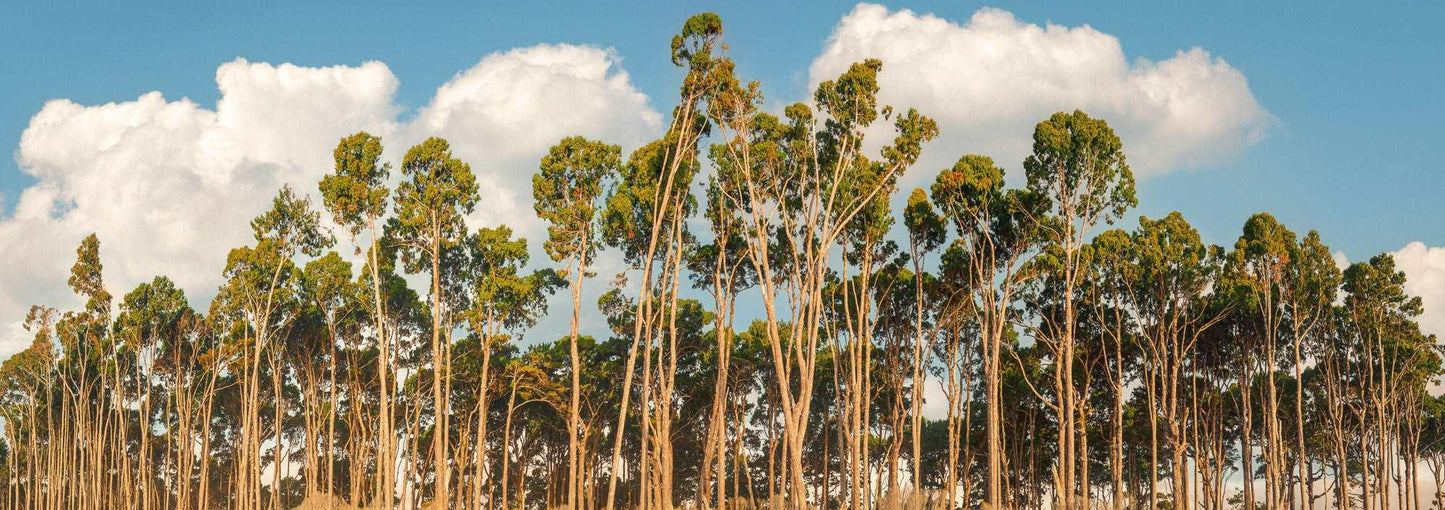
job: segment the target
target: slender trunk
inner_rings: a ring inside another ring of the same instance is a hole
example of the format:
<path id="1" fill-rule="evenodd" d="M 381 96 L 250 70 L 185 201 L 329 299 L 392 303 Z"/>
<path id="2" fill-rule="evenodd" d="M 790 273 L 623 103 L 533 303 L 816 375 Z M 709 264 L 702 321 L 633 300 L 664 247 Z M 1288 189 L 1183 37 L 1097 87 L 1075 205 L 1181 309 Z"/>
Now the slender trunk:
<path id="1" fill-rule="evenodd" d="M 587 265 L 586 254 L 587 246 L 585 242 L 573 268 L 571 291 L 573 308 L 570 322 L 569 339 L 569 353 L 571 364 L 571 387 L 568 426 L 569 458 L 567 490 L 567 505 L 570 510 L 578 510 L 578 458 L 579 452 L 578 435 L 580 427 L 580 374 L 581 368 L 578 341 L 581 301 L 581 291 L 582 277 Z"/>
<path id="2" fill-rule="evenodd" d="M 430 248 L 431 262 L 431 280 L 432 320 L 431 341 L 433 368 L 432 387 L 432 400 L 434 409 L 433 464 L 435 471 L 435 479 L 434 500 L 440 509 L 450 509 L 450 465 L 448 455 L 449 431 L 448 427 L 449 409 L 449 396 L 444 395 L 443 387 L 450 380 L 448 348 L 443 347 L 442 316 L 441 308 L 443 299 L 440 278 L 440 227 L 434 227 Z"/>

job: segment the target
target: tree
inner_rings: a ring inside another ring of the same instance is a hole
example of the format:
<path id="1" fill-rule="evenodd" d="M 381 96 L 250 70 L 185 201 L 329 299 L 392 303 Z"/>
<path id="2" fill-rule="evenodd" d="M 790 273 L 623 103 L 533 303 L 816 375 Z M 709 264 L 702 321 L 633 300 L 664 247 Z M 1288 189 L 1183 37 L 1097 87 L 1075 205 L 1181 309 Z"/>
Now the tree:
<path id="1" fill-rule="evenodd" d="M 151 436 L 156 422 L 155 389 L 155 369 L 158 363 L 158 352 L 167 341 L 174 342 L 187 326 L 184 321 L 193 320 L 193 312 L 188 305 L 184 293 L 166 277 L 157 277 L 151 282 L 142 284 L 123 297 L 116 323 L 117 334 L 134 355 L 135 373 L 135 400 L 138 401 L 136 419 L 139 426 L 137 456 L 141 461 L 137 477 L 141 485 L 141 508 L 150 509 L 161 503 L 156 500 L 161 487 L 154 482 L 159 474 L 153 464 L 152 448 L 154 441 Z"/>
<path id="2" fill-rule="evenodd" d="M 447 300 L 442 280 L 444 271 L 442 264 L 444 252 L 463 239 L 466 230 L 463 217 L 471 212 L 479 198 L 477 185 L 469 165 L 453 157 L 447 140 L 432 137 L 409 149 L 403 159 L 401 172 L 406 179 L 397 187 L 394 223 L 403 261 L 410 272 L 417 273 L 428 263 L 431 280 L 431 318 L 432 400 L 435 415 L 433 426 L 437 432 L 433 446 L 433 463 L 438 466 L 434 499 L 444 508 L 450 508 L 448 452 L 450 373 L 450 334 L 456 310 L 444 309 L 443 303 Z"/>
<path id="3" fill-rule="evenodd" d="M 523 273 L 529 258 L 526 239 L 514 238 L 510 227 L 500 226 L 495 228 L 482 228 L 466 239 L 467 260 L 464 272 L 467 286 L 470 290 L 469 307 L 461 313 L 461 319 L 468 327 L 477 341 L 480 352 L 480 372 L 474 383 L 477 389 L 475 464 L 476 477 L 472 485 L 472 500 L 474 505 L 480 505 L 483 489 L 492 483 L 483 475 L 489 472 L 487 430 L 491 360 L 497 344 L 519 336 L 547 313 L 546 300 L 562 283 L 553 271 L 545 270 Z M 491 490 L 487 489 L 486 501 L 491 502 Z"/>
<path id="4" fill-rule="evenodd" d="M 580 357 L 577 344 L 581 307 L 581 289 L 583 277 L 588 276 L 598 242 L 598 201 L 608 180 L 617 173 L 620 162 L 620 147 L 570 136 L 552 147 L 541 161 L 539 171 L 533 178 L 534 207 L 539 217 L 548 223 L 548 239 L 544 244 L 545 250 L 554 261 L 563 264 L 562 274 L 569 279 L 573 308 L 569 334 L 572 384 L 569 411 L 569 460 L 567 503 L 574 510 L 578 508 L 578 434 L 581 426 L 580 409 Z"/>
<path id="5" fill-rule="evenodd" d="M 1058 445 L 1060 456 L 1055 488 L 1056 506 L 1067 508 L 1078 506 L 1074 501 L 1087 499 L 1087 494 L 1079 494 L 1080 471 L 1086 467 L 1087 453 L 1078 448 L 1086 432 L 1081 399 L 1075 387 L 1074 379 L 1076 348 L 1076 291 L 1085 268 L 1081 258 L 1086 241 L 1100 222 L 1111 224 L 1136 203 L 1132 173 L 1125 160 L 1121 142 L 1106 122 L 1076 110 L 1072 113 L 1059 112 L 1036 126 L 1033 138 L 1033 152 L 1024 162 L 1028 190 L 1050 201 L 1051 207 L 1047 215 L 1034 218 L 1039 224 L 1039 232 L 1056 260 L 1046 265 L 1060 279 L 1062 308 L 1056 322 L 1044 325 L 1039 339 L 1052 350 L 1056 367 L 1054 371 L 1056 399 L 1054 406 L 1060 426 Z"/>
<path id="6" fill-rule="evenodd" d="M 341 139 L 333 153 L 335 164 L 333 173 L 324 176 L 319 184 L 325 207 L 331 214 L 334 222 L 346 229 L 353 242 L 363 229 L 369 232 L 370 238 L 366 250 L 369 285 L 372 291 L 371 315 L 374 321 L 374 332 L 381 357 L 376 365 L 379 388 L 378 410 L 377 453 L 379 473 L 376 487 L 384 510 L 390 510 L 394 501 L 395 476 L 394 469 L 395 456 L 393 415 L 391 406 L 394 384 L 389 377 L 392 366 L 392 345 L 383 321 L 387 313 L 384 307 L 378 252 L 382 250 L 378 222 L 386 212 L 388 191 L 384 183 L 389 174 L 390 165 L 381 163 L 382 146 L 379 138 L 363 131 Z"/>
<path id="7" fill-rule="evenodd" d="M 1131 300 L 1140 337 L 1145 345 L 1145 386 L 1150 405 L 1149 409 L 1151 438 L 1157 437 L 1158 421 L 1163 420 L 1168 428 L 1166 438 L 1172 458 L 1169 464 L 1173 491 L 1172 505 L 1182 508 L 1190 506 L 1185 454 L 1190 450 L 1188 429 L 1194 425 L 1183 401 L 1186 388 L 1181 384 L 1189 375 L 1189 365 L 1202 334 L 1225 316 L 1218 308 L 1209 306 L 1206 296 L 1222 267 L 1223 250 L 1216 246 L 1203 245 L 1198 232 L 1176 211 L 1159 220 L 1140 219 L 1140 227 L 1131 237 L 1138 279 Z M 1151 464 L 1157 466 L 1157 439 L 1151 439 Z M 1157 482 L 1151 474 L 1150 492 L 1157 495 Z"/>
<path id="8" fill-rule="evenodd" d="M 917 188 L 910 193 L 904 213 L 904 222 L 908 232 L 910 260 L 913 264 L 915 300 L 914 339 L 911 382 L 912 388 L 910 411 L 912 477 L 916 480 L 921 480 L 923 476 L 921 468 L 923 418 L 922 413 L 924 384 L 926 380 L 926 354 L 931 351 L 926 344 L 924 327 L 925 311 L 929 308 L 925 303 L 925 277 L 924 266 L 927 255 L 941 247 L 947 235 L 945 219 L 936 213 L 923 189 Z M 914 510 L 921 510 L 923 498 L 914 498 Z"/>
<path id="9" fill-rule="evenodd" d="M 1038 194 L 1028 190 L 1004 190 L 1004 172 L 988 157 L 969 154 L 960 158 L 951 169 L 938 174 L 931 189 L 933 201 L 953 225 L 957 238 L 948 249 L 953 253 L 969 291 L 968 309 L 972 315 L 981 341 L 980 357 L 985 385 L 985 439 L 987 454 L 987 479 L 984 502 L 995 507 L 1004 506 L 1003 426 L 1001 410 L 1002 388 L 1002 361 L 1005 337 L 1012 333 L 1010 315 L 1021 284 L 1025 283 L 1027 276 L 1022 269 L 1032 255 L 1038 237 L 1032 219 L 1040 216 L 1045 203 Z"/>
<path id="10" fill-rule="evenodd" d="M 1440 355 L 1433 336 L 1421 334 L 1416 318 L 1422 313 L 1421 298 L 1411 296 L 1404 290 L 1405 274 L 1397 269 L 1391 255 L 1381 254 L 1359 263 L 1352 264 L 1343 272 L 1344 308 L 1352 333 L 1361 347 L 1361 366 L 1356 372 L 1360 377 L 1361 401 L 1359 414 L 1361 439 L 1361 499 L 1366 509 L 1403 507 L 1407 505 L 1406 493 L 1396 488 L 1396 501 L 1391 501 L 1388 481 L 1415 473 L 1398 473 L 1400 456 L 1408 463 L 1412 460 L 1402 434 L 1402 420 L 1419 411 L 1422 400 L 1418 398 L 1425 382 L 1440 373 Z"/>
<path id="11" fill-rule="evenodd" d="M 1307 343 L 1321 341 L 1318 334 L 1328 319 L 1339 280 L 1339 272 L 1327 247 L 1323 245 L 1318 234 L 1312 231 L 1302 240 L 1268 213 L 1260 213 L 1249 218 L 1230 258 L 1230 279 L 1246 308 L 1254 311 L 1260 334 L 1263 362 L 1269 375 L 1266 379 L 1265 454 L 1267 505 L 1281 504 L 1290 494 L 1287 474 L 1279 471 L 1285 463 L 1285 451 L 1274 371 L 1280 358 L 1278 350 L 1282 337 L 1293 345 L 1294 379 L 1300 382 L 1305 364 L 1304 354 Z M 1311 506 L 1314 498 L 1305 445 L 1303 405 L 1296 405 L 1294 454 L 1299 468 L 1299 500 Z M 1295 402 L 1303 402 L 1303 386 L 1296 383 Z"/>
<path id="12" fill-rule="evenodd" d="M 1137 333 L 1137 325 L 1131 311 L 1134 307 L 1134 289 L 1140 278 L 1140 271 L 1134 255 L 1133 237 L 1121 229 L 1112 229 L 1096 235 L 1088 247 L 1089 272 L 1085 279 L 1086 315 L 1092 319 L 1092 325 L 1098 332 L 1111 359 L 1105 362 L 1105 377 L 1113 397 L 1110 415 L 1110 482 L 1111 508 L 1118 510 L 1124 508 L 1129 498 L 1124 479 L 1125 429 L 1125 415 L 1129 374 L 1133 371 Z"/>
<path id="13" fill-rule="evenodd" d="M 1104 121 L 1079 112 L 1057 114 L 1036 126 L 1018 187 L 1007 186 L 1004 170 L 987 156 L 965 155 L 904 197 L 897 187 L 939 129 L 926 115 L 881 104 L 882 61 L 864 60 L 817 86 L 810 100 L 768 114 L 759 83 L 740 80 L 715 13 L 689 17 L 668 48 L 683 77 L 665 132 L 622 159 L 620 147 L 578 137 L 564 138 L 541 159 L 533 183 L 536 214 L 550 227 L 543 247 L 553 263 L 531 266 L 529 244 L 506 226 L 466 225 L 480 193 L 471 171 L 441 139 L 428 139 L 401 156 L 401 183 L 393 197 L 380 139 L 363 132 L 340 139 L 319 189 L 328 214 L 356 246 L 352 254 L 325 251 L 333 242 L 307 199 L 285 186 L 252 225 L 256 241 L 229 252 L 216 295 L 205 315 L 193 310 L 178 285 L 161 275 L 112 296 L 96 235 L 80 241 L 69 281 L 77 304 L 65 310 L 36 305 L 25 319 L 30 347 L 0 364 L 0 508 L 58 510 L 317 507 L 638 508 L 1025 508 L 1102 506 L 1106 491 L 1114 508 L 1315 507 L 1420 510 L 1432 502 L 1420 468 L 1445 473 L 1445 404 L 1431 394 L 1444 371 L 1437 339 L 1420 330 L 1421 303 L 1388 253 L 1339 269 L 1319 233 L 1296 235 L 1265 212 L 1250 218 L 1230 253 L 1212 245 L 1178 213 L 1140 219 L 1134 229 L 1105 229 L 1135 205 L 1133 181 L 1118 138 Z M 580 296 L 602 248 L 616 248 L 624 265 L 590 313 Z M 565 284 L 573 294 L 569 334 L 534 343 L 551 294 Z M 925 418 L 925 384 L 942 386 L 940 420 Z M 424 299 L 398 270 L 430 277 Z"/>
<path id="14" fill-rule="evenodd" d="M 306 483 L 305 496 L 309 498 L 318 493 L 323 464 L 325 468 L 325 494 L 335 494 L 334 460 L 338 411 L 338 345 L 344 332 L 350 331 L 351 315 L 355 314 L 360 289 L 352 283 L 352 266 L 333 251 L 306 264 L 300 274 L 300 294 L 306 310 L 307 327 L 295 328 L 293 336 L 297 342 L 288 349 L 288 356 L 303 388 L 306 445 L 305 450 L 304 476 Z M 326 378 L 317 373 L 321 359 L 326 361 Z M 325 399 L 320 395 L 323 384 L 328 391 Z M 326 431 L 325 438 L 321 438 L 323 425 Z"/>
<path id="15" fill-rule="evenodd" d="M 224 274 L 225 281 L 212 304 L 212 313 L 230 318 L 232 350 L 240 356 L 232 358 L 233 370 L 240 371 L 242 396 L 241 431 L 237 448 L 240 455 L 233 478 L 240 508 L 261 508 L 261 458 L 260 383 L 262 355 L 273 356 L 269 361 L 274 367 L 276 341 L 296 316 L 293 258 L 299 254 L 316 255 L 333 241 L 321 231 L 319 215 L 311 209 L 309 199 L 297 197 L 289 187 L 283 187 L 273 201 L 272 208 L 251 222 L 257 246 L 236 248 L 229 253 Z M 271 497 L 272 505 L 279 505 L 279 492 L 272 490 Z M 272 446 L 278 454 L 282 446 L 279 442 Z M 280 455 L 272 455 L 279 462 Z"/>

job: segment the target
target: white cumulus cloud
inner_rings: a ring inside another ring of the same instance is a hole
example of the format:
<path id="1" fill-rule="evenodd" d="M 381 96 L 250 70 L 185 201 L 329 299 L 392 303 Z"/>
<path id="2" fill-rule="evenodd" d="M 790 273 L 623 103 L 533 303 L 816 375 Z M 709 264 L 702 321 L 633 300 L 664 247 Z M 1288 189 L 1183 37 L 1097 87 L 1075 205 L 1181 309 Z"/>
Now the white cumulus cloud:
<path id="1" fill-rule="evenodd" d="M 1036 25 L 1020 21 L 1007 11 L 983 7 L 962 25 L 933 15 L 861 3 L 838 23 L 820 55 L 810 65 L 809 80 L 813 85 L 840 75 L 852 63 L 875 57 L 885 64 L 880 76 L 881 100 L 898 108 L 914 107 L 939 121 L 941 138 L 924 151 L 926 174 L 953 162 L 964 151 L 990 155 L 1004 168 L 1016 169 L 1029 150 L 1033 125 L 1055 112 L 1080 109 L 1109 121 L 1120 135 L 1135 173 L 1145 175 L 1212 163 L 1236 154 L 1264 136 L 1274 117 L 1254 99 L 1243 73 L 1201 48 L 1182 49 L 1169 59 L 1156 62 L 1141 58 L 1129 60 L 1117 38 L 1088 26 Z"/>
<path id="2" fill-rule="evenodd" d="M 48 102 L 24 130 L 16 156 L 20 169 L 38 181 L 21 193 L 12 216 L 0 222 L 0 263 L 8 267 L 0 276 L 0 315 L 7 323 L 20 319 L 31 302 L 61 307 L 75 302 L 64 284 L 79 241 L 93 231 L 100 237 L 110 291 L 118 296 L 137 283 L 164 273 L 193 294 L 208 295 L 214 289 L 227 249 L 248 242 L 248 220 L 261 210 L 280 185 L 290 183 L 305 191 L 327 169 L 328 147 L 350 130 L 384 129 L 396 112 L 392 98 L 398 82 L 384 64 L 368 63 L 358 67 L 307 68 L 235 61 L 220 66 L 215 76 L 223 97 L 212 111 L 186 99 L 171 101 L 154 91 L 131 101 L 89 106 L 62 99 Z M 7 353 L 22 347 L 8 337 L 0 350 Z"/>
<path id="3" fill-rule="evenodd" d="M 70 308 L 78 304 L 65 284 L 76 246 L 86 234 L 99 234 L 108 289 L 118 296 L 156 275 L 168 275 L 187 291 L 193 305 L 203 309 L 216 288 L 228 249 L 252 242 L 248 221 L 262 211 L 283 183 L 314 197 L 317 181 L 332 168 L 331 152 L 339 138 L 362 129 L 383 137 L 389 159 L 395 162 L 410 144 L 432 135 L 449 138 L 457 155 L 472 165 L 481 182 L 483 199 L 472 225 L 494 224 L 512 209 L 530 210 L 530 177 L 546 147 L 565 135 L 580 134 L 633 146 L 658 129 L 660 117 L 632 85 L 614 53 L 596 48 L 566 45 L 545 45 L 489 55 L 439 88 L 431 102 L 406 123 L 398 119 L 404 112 L 394 98 L 399 79 L 381 62 L 321 68 L 254 63 L 241 59 L 221 65 L 215 75 L 221 96 L 213 110 L 187 99 L 169 100 L 156 91 L 130 101 L 85 106 L 63 98 L 48 102 L 31 120 L 14 155 L 22 171 L 37 180 L 15 197 L 13 213 L 0 224 L 0 332 L 0 359 L 29 344 L 17 325 L 30 303 Z"/>
<path id="4" fill-rule="evenodd" d="M 1419 241 L 1415 241 L 1392 253 L 1398 268 L 1407 275 L 1406 291 L 1421 299 L 1424 311 L 1419 320 L 1422 331 L 1435 335 L 1440 339 L 1445 339 L 1445 247 L 1430 247 Z"/>
<path id="5" fill-rule="evenodd" d="M 1425 333 L 1436 335 L 1438 341 L 1445 341 L 1445 247 L 1431 247 L 1420 241 L 1413 241 L 1400 249 L 1389 253 L 1393 257 L 1397 269 L 1406 275 L 1405 291 L 1411 295 L 1421 299 L 1423 313 L 1418 319 L 1421 330 Z M 1351 264 L 1343 252 L 1335 252 L 1333 256 L 1336 264 L 1342 271 Z"/>
<path id="6" fill-rule="evenodd" d="M 660 131 L 661 116 L 649 107 L 646 95 L 634 88 L 614 52 L 593 47 L 561 44 L 522 48 L 486 56 L 479 63 L 443 84 L 406 130 L 407 142 L 414 143 L 429 136 L 440 136 L 452 142 L 456 156 L 470 163 L 478 177 L 483 199 L 470 219 L 473 226 L 506 223 L 527 235 L 545 233 L 532 213 L 531 180 L 541 156 L 564 136 L 580 135 L 624 146 L 624 151 L 638 146 Z"/>

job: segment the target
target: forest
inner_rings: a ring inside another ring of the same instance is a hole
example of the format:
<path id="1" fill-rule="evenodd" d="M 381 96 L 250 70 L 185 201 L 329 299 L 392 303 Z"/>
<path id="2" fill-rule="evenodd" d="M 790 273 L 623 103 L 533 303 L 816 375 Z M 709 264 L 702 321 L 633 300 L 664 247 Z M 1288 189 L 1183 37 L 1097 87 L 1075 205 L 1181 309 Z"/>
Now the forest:
<path id="1" fill-rule="evenodd" d="M 406 150 L 396 168 L 383 160 L 383 140 L 362 131 L 338 140 L 332 170 L 310 191 L 283 187 L 251 223 L 255 242 L 230 250 L 214 300 L 201 310 L 165 275 L 116 296 L 104 285 L 101 242 L 94 234 L 80 243 L 68 283 L 85 306 L 71 311 L 34 305 L 24 321 L 33 343 L 0 366 L 0 509 L 642 509 L 1306 509 L 1423 510 L 1445 504 L 1445 409 L 1440 346 L 1417 325 L 1423 307 L 1388 253 L 1340 268 L 1319 232 L 1298 233 L 1263 211 L 1248 218 L 1231 246 L 1209 245 L 1181 214 L 1141 218 L 1125 147 L 1106 120 L 1064 110 L 1038 122 L 1019 176 L 984 155 L 962 154 L 949 169 L 912 168 L 940 130 L 927 113 L 880 104 L 878 77 L 887 63 L 868 59 L 816 87 L 812 99 L 769 111 L 760 84 L 738 76 L 716 14 L 688 18 L 669 46 L 682 79 L 662 137 L 624 156 L 620 146 L 581 137 L 561 138 L 537 163 L 531 192 L 546 238 L 524 239 L 506 225 L 468 225 L 465 219 L 487 191 L 442 138 L 430 138 Z M 550 312 L 570 324 L 566 336 L 541 339 L 535 331 Z M 597 274 L 602 255 L 625 261 L 621 274 Z M 582 302 L 586 284 L 603 293 L 596 303 Z M 899 189 L 905 173 L 927 187 Z M 537 242 L 548 258 L 530 260 Z"/>

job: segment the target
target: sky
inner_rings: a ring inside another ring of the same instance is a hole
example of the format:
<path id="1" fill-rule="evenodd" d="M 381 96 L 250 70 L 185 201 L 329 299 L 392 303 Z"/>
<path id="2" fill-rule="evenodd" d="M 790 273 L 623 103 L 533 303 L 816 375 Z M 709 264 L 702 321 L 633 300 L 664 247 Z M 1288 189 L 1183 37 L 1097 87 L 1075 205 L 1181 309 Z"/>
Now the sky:
<path id="1" fill-rule="evenodd" d="M 1373 5 L 1221 2 L 976 4 L 960 2 L 864 4 L 805 2 L 779 8 L 774 2 L 540 3 L 351 2 L 343 6 L 302 2 L 190 5 L 54 2 L 0 5 L 0 144 L 12 152 L 0 165 L 0 358 L 27 344 L 19 324 L 31 303 L 70 308 L 79 304 L 64 285 L 76 244 L 91 231 L 100 235 L 107 280 L 116 295 L 160 273 L 175 279 L 202 310 L 214 293 L 227 249 L 250 242 L 247 224 L 284 183 L 312 196 L 338 138 L 362 128 L 382 136 L 390 161 L 425 136 L 443 136 L 478 173 L 483 192 L 472 226 L 506 222 L 531 239 L 539 262 L 541 226 L 531 217 L 529 179 L 546 148 L 565 135 L 582 134 L 633 149 L 660 134 L 682 74 L 668 59 L 668 41 L 689 14 L 714 10 L 724 19 L 728 52 L 745 78 L 760 80 L 770 109 L 809 98 L 811 88 L 862 57 L 883 59 L 882 100 L 936 117 L 943 131 L 903 183 L 920 187 L 964 152 L 988 154 L 1013 175 L 1019 174 L 1032 126 L 1053 111 L 1081 108 L 1118 129 L 1139 181 L 1139 207 L 1129 214 L 1155 217 L 1180 210 L 1211 243 L 1231 246 L 1247 216 L 1267 210 L 1299 233 L 1316 228 L 1341 261 L 1362 261 L 1377 253 L 1392 252 L 1426 305 L 1425 329 L 1445 335 L 1445 165 L 1436 150 L 1444 139 L 1445 3 Z"/>

